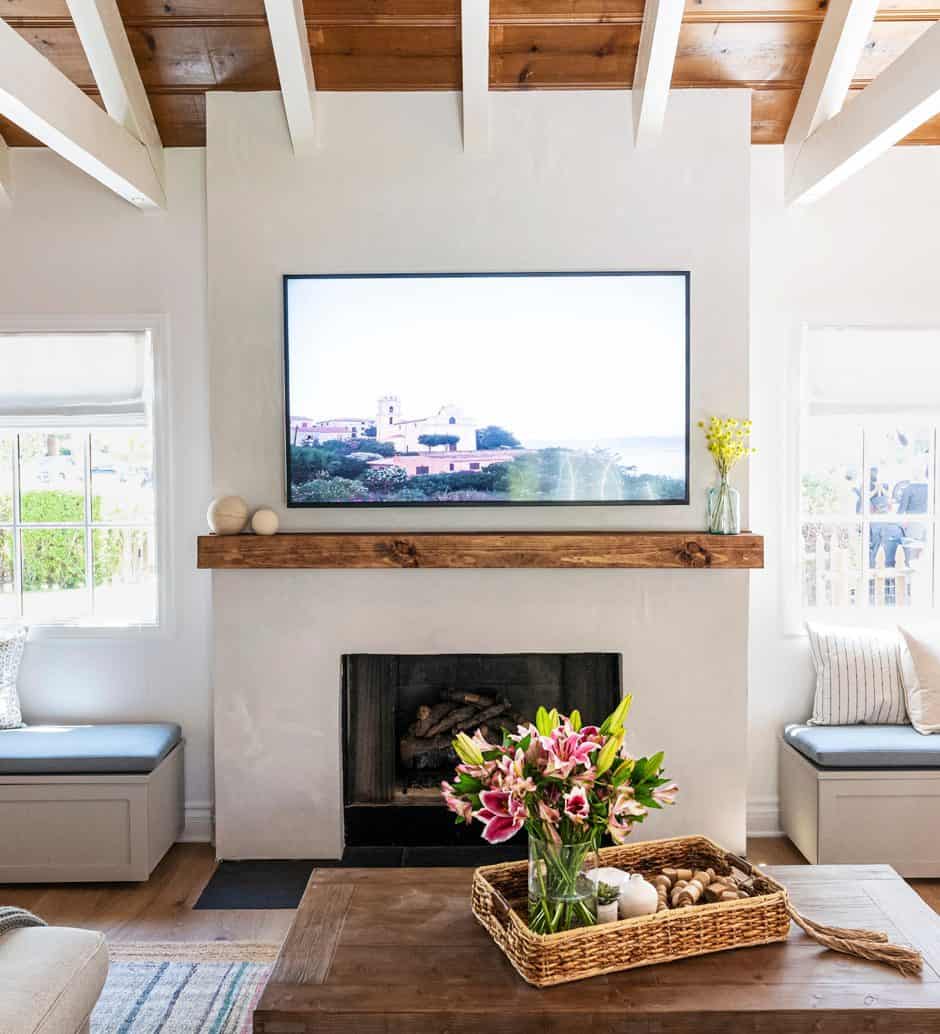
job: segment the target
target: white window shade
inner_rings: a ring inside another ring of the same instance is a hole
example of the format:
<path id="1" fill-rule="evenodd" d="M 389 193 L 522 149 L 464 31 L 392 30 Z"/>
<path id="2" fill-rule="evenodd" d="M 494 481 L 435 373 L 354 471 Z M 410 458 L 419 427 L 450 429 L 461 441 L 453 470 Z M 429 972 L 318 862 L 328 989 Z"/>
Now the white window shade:
<path id="1" fill-rule="evenodd" d="M 940 408 L 940 330 L 935 329 L 845 328 L 823 328 L 810 331 L 806 339 L 805 397 L 810 415 L 939 412 Z"/>
<path id="2" fill-rule="evenodd" d="M 145 424 L 152 393 L 149 335 L 145 333 L 64 333 L 58 334 L 0 333 L 0 423 L 18 426 L 54 426 L 74 424 Z"/>

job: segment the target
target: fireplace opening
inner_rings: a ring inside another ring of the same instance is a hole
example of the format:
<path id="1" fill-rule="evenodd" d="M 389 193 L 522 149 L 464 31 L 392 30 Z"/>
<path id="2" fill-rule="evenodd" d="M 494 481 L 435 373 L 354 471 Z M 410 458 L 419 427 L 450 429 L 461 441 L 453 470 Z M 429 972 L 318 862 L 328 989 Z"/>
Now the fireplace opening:
<path id="1" fill-rule="evenodd" d="M 457 759 L 450 744 L 458 732 L 483 728 L 494 743 L 502 740 L 502 730 L 533 719 L 539 704 L 566 713 L 578 708 L 586 722 L 600 721 L 615 707 L 622 694 L 621 655 L 612 653 L 524 653 L 514 654 L 383 655 L 356 654 L 343 657 L 343 737 L 345 842 L 351 846 L 439 846 L 479 844 L 480 828 L 457 825 L 443 805 L 439 790 L 441 779 L 451 779 Z"/>

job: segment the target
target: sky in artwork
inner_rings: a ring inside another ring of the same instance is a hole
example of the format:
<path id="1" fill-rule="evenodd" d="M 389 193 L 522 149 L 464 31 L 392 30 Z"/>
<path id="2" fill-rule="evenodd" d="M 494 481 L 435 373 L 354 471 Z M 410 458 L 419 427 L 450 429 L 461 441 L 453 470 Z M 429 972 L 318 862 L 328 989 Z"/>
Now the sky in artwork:
<path id="1" fill-rule="evenodd" d="M 679 276 L 531 276 L 523 277 L 300 279 L 288 281 L 290 414 L 318 420 L 345 417 L 374 418 L 380 396 L 399 395 L 404 418 L 424 417 L 448 403 L 458 406 L 481 425 L 496 424 L 511 430 L 525 446 L 601 442 L 630 437 L 683 437 L 685 432 L 685 281 Z"/>

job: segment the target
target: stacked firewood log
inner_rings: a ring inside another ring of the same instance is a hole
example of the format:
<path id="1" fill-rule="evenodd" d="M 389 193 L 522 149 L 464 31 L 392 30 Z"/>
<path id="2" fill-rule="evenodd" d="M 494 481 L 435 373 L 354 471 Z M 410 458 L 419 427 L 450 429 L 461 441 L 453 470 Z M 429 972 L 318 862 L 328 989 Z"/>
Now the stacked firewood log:
<path id="1" fill-rule="evenodd" d="M 446 690 L 441 692 L 439 701 L 434 704 L 424 704 L 418 707 L 414 721 L 400 741 L 400 759 L 405 768 L 420 769 L 446 769 L 458 763 L 451 741 L 463 730 L 471 734 L 478 728 L 490 742 L 501 742 L 503 728 L 513 731 L 525 719 L 513 710 L 512 703 L 508 699 L 459 690 Z"/>

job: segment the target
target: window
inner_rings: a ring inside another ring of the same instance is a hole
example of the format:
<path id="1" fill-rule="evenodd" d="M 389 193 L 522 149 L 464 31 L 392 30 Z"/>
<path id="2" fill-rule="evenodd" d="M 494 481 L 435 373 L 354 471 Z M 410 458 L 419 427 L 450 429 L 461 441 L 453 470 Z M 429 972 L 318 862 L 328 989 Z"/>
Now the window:
<path id="1" fill-rule="evenodd" d="M 480 462 L 472 462 L 468 465 L 470 470 L 480 470 Z"/>
<path id="2" fill-rule="evenodd" d="M 825 329 L 807 333 L 800 438 L 799 526 L 797 540 L 801 606 L 805 610 L 858 614 L 886 608 L 931 609 L 937 605 L 936 512 L 937 439 L 940 419 L 940 332 L 919 330 Z"/>
<path id="3" fill-rule="evenodd" d="M 156 516 L 149 338 L 146 334 L 0 334 L 0 367 L 14 373 L 0 385 L 0 620 L 21 618 L 31 625 L 154 626 L 158 619 Z"/>
<path id="4" fill-rule="evenodd" d="M 416 476 L 419 475 L 429 475 L 429 466 L 425 465 L 417 465 L 415 471 Z"/>

